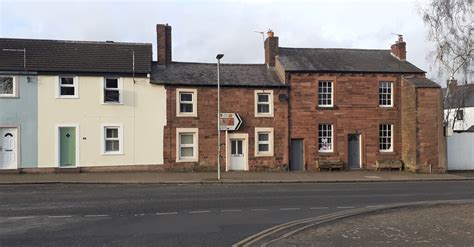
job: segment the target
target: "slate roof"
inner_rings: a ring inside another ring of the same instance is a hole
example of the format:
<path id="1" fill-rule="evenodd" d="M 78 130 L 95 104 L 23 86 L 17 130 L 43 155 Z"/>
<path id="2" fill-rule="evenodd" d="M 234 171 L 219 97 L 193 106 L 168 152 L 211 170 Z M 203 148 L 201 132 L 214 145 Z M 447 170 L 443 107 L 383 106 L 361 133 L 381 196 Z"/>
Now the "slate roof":
<path id="1" fill-rule="evenodd" d="M 391 73 L 426 73 L 407 61 L 401 61 L 391 55 L 390 50 L 347 49 L 306 48 L 291 48 L 279 47 L 279 59 L 286 71 L 301 72 L 368 72 Z"/>
<path id="2" fill-rule="evenodd" d="M 3 49 L 26 49 L 26 62 L 28 71 L 49 72 L 79 72 L 122 73 L 133 73 L 133 61 L 132 49 L 135 53 L 135 73 L 150 73 L 151 69 L 152 53 L 152 45 L 147 43 L 98 42 L 84 41 L 49 40 L 0 38 L 0 70 L 9 71 L 23 71 L 23 52 L 6 51 Z"/>
<path id="3" fill-rule="evenodd" d="M 447 99 L 445 101 L 445 109 L 453 108 L 466 107 L 474 107 L 474 84 L 463 84 L 465 85 L 460 85 L 458 86 L 456 91 L 450 95 L 451 99 Z M 446 88 L 443 89 L 443 94 L 446 99 L 446 97 Z"/>
<path id="4" fill-rule="evenodd" d="M 435 82 L 430 80 L 426 78 L 418 78 L 408 77 L 404 77 L 404 79 L 411 83 L 417 88 L 440 88 L 441 86 Z"/>
<path id="5" fill-rule="evenodd" d="M 217 85 L 217 65 L 214 63 L 200 63 L 178 62 L 173 62 L 165 66 L 166 65 L 158 65 L 157 63 L 153 63 L 152 67 L 151 82 L 155 84 L 176 85 L 204 86 L 209 85 Z M 232 86 L 275 87 L 285 87 L 287 86 L 280 81 L 273 68 L 267 68 L 267 66 L 263 64 L 221 64 L 220 69 L 220 82 L 222 86 Z"/>

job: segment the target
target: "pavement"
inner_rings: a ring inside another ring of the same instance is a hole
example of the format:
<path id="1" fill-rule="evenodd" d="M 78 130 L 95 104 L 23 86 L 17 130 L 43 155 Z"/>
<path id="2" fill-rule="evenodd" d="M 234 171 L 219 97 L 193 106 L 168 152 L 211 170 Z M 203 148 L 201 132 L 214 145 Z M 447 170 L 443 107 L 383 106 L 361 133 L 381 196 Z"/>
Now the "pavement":
<path id="1" fill-rule="evenodd" d="M 347 182 L 385 182 L 390 181 L 394 182 L 417 181 L 445 181 L 468 180 L 474 180 L 474 172 L 468 172 L 441 174 L 419 174 L 407 172 L 393 171 L 368 171 L 362 170 L 360 171 L 307 172 L 226 172 L 222 173 L 222 179 L 218 181 L 216 173 L 204 172 L 183 172 L 179 173 L 173 172 L 114 172 L 92 173 L 61 173 L 57 174 L 53 173 L 43 174 L 0 174 L 0 184 L 36 184 L 59 183 L 100 183 L 105 184 L 109 183 L 132 184 L 196 184 L 219 183 L 310 183 Z"/>
<path id="2" fill-rule="evenodd" d="M 440 200 L 465 200 L 474 198 L 474 180 L 442 181 L 369 182 L 309 183 L 257 183 L 211 184 L 38 184 L 0 185 L 0 246 L 203 246 L 230 246 L 257 233 L 281 224 L 313 217 L 326 217 L 330 215 L 345 213 L 349 210 L 359 211 L 390 204 Z"/>
<path id="3" fill-rule="evenodd" d="M 448 204 L 437 205 L 422 205 L 378 211 L 370 214 L 365 213 L 307 228 L 292 235 L 265 245 L 270 247 L 291 246 L 312 246 L 316 247 L 343 246 L 378 246 L 382 247 L 401 246 L 474 246 L 474 204 Z"/>

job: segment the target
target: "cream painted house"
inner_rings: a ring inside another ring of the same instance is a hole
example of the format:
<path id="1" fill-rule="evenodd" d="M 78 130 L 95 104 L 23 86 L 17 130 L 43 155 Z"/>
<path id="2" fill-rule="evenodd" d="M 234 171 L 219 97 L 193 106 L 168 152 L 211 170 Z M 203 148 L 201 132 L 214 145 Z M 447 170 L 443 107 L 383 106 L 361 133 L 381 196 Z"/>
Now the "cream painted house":
<path id="1" fill-rule="evenodd" d="M 29 133 L 25 140 L 33 140 L 37 149 L 35 153 L 36 164 L 31 164 L 26 168 L 87 168 L 91 169 L 105 167 L 112 170 L 116 167 L 143 165 L 163 165 L 163 134 L 166 121 L 166 95 L 164 86 L 150 83 L 152 56 L 152 45 L 147 43 L 97 42 L 22 39 L 0 39 L 2 47 L 26 51 L 26 57 L 7 55 L 0 63 L 0 70 L 20 70 L 37 75 L 34 80 L 28 80 L 29 85 L 34 85 L 37 97 L 31 99 L 30 107 L 37 110 L 37 114 L 30 116 L 36 118 L 30 121 L 38 124 L 34 133 Z M 26 151 L 19 148 L 18 153 Z"/>

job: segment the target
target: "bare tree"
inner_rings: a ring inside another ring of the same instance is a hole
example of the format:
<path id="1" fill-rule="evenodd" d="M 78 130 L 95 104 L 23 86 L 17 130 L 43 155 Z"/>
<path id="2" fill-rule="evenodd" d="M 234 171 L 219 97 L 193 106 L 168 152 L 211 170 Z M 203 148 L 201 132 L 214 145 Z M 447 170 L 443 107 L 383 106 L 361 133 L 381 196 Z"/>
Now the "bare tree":
<path id="1" fill-rule="evenodd" d="M 448 109 L 445 115 L 445 125 L 450 124 L 450 119 L 453 119 L 452 124 L 453 129 L 457 120 L 456 115 L 464 106 L 465 97 L 468 96 L 466 92 L 459 92 L 459 90 L 464 91 L 466 87 L 461 86 L 470 82 L 473 73 L 474 33 L 474 17 L 473 0 L 432 0 L 428 6 L 421 8 L 421 12 L 425 25 L 429 28 L 428 39 L 435 43 L 435 49 L 431 54 L 434 63 L 438 68 L 439 74 L 447 76 L 448 84 L 445 96 L 445 105 Z M 457 81 L 461 82 L 459 87 L 449 85 Z"/>

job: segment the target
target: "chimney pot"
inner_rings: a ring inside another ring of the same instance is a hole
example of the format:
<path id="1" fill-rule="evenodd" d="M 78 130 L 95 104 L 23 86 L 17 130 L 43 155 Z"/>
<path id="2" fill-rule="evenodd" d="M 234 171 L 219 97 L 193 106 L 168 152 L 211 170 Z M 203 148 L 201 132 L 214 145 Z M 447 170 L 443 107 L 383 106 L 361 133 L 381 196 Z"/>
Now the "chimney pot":
<path id="1" fill-rule="evenodd" d="M 398 35 L 398 40 L 395 42 L 396 43 L 391 45 L 391 54 L 400 60 L 406 60 L 406 43 L 403 39 L 403 35 Z"/>

